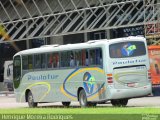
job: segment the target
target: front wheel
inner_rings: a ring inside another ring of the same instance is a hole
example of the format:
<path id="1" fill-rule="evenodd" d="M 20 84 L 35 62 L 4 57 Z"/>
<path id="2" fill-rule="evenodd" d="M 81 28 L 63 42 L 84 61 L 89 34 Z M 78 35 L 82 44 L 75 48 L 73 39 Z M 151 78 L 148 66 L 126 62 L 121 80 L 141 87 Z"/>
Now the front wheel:
<path id="1" fill-rule="evenodd" d="M 62 102 L 62 105 L 66 107 L 69 107 L 71 103 L 72 102 Z"/>
<path id="2" fill-rule="evenodd" d="M 79 102 L 81 107 L 87 107 L 88 106 L 87 97 L 85 91 L 82 89 L 79 93 Z"/>
<path id="3" fill-rule="evenodd" d="M 30 90 L 27 97 L 28 104 L 30 108 L 31 107 L 32 108 L 37 107 L 37 103 L 35 102 L 34 101 L 33 95 L 32 94 Z"/>

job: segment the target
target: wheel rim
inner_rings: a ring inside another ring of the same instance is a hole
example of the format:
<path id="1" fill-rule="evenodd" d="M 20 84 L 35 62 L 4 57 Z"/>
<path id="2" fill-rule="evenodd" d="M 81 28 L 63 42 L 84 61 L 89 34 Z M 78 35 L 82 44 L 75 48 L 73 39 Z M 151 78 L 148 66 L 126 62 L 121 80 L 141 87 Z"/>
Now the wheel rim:
<path id="1" fill-rule="evenodd" d="M 29 104 L 32 105 L 33 103 L 33 96 L 31 95 L 29 95 L 28 100 Z"/>
<path id="2" fill-rule="evenodd" d="M 84 93 L 81 95 L 81 103 L 84 107 L 86 103 L 86 97 Z"/>

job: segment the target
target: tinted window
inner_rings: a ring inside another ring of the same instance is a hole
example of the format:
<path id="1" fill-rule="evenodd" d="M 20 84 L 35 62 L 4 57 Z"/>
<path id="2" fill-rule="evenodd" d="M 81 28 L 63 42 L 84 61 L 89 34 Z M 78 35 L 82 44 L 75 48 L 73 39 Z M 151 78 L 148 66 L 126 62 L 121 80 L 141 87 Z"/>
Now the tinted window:
<path id="1" fill-rule="evenodd" d="M 75 63 L 77 67 L 80 66 L 82 66 L 82 51 L 80 50 L 76 50 L 75 53 Z"/>
<path id="2" fill-rule="evenodd" d="M 89 52 L 89 61 L 90 65 L 95 65 L 96 63 L 96 53 L 95 49 L 91 50 Z"/>
<path id="3" fill-rule="evenodd" d="M 22 63 L 23 67 L 22 65 L 23 69 L 23 70 L 27 70 L 28 68 L 28 56 L 22 56 Z"/>
<path id="4" fill-rule="evenodd" d="M 72 64 L 71 60 L 74 60 L 74 56 L 72 52 L 70 51 L 64 51 L 66 52 L 61 52 L 61 67 L 72 67 L 74 66 L 74 63 Z M 72 65 L 73 66 L 71 66 L 71 65 Z"/>
<path id="5" fill-rule="evenodd" d="M 53 66 L 54 68 L 58 68 L 59 66 L 59 54 L 57 53 L 53 53 Z"/>
<path id="6" fill-rule="evenodd" d="M 46 54 L 41 54 L 41 56 L 42 68 L 46 68 Z"/>
<path id="7" fill-rule="evenodd" d="M 34 55 L 34 68 L 36 69 L 40 69 L 42 64 L 41 61 L 41 55 L 40 54 L 38 55 Z"/>
<path id="8" fill-rule="evenodd" d="M 52 53 L 48 53 L 47 56 L 47 66 L 48 68 L 52 68 L 53 64 L 53 57 Z"/>
<path id="9" fill-rule="evenodd" d="M 20 82 L 21 78 L 21 60 L 20 56 L 16 56 L 14 59 L 13 64 L 13 79 L 14 87 L 15 89 L 19 87 Z"/>
<path id="10" fill-rule="evenodd" d="M 31 70 L 33 69 L 33 57 L 34 56 L 30 55 L 28 57 L 28 69 Z"/>
<path id="11" fill-rule="evenodd" d="M 96 49 L 96 59 L 95 62 L 96 60 L 96 65 L 102 65 L 102 51 L 99 47 L 99 49 Z"/>
<path id="12" fill-rule="evenodd" d="M 110 45 L 109 49 L 110 53 L 110 57 L 113 58 L 119 58 L 132 57 L 144 55 L 146 54 L 146 50 L 144 42 L 137 41 L 133 41 L 131 42 L 124 42 L 113 44 Z"/>

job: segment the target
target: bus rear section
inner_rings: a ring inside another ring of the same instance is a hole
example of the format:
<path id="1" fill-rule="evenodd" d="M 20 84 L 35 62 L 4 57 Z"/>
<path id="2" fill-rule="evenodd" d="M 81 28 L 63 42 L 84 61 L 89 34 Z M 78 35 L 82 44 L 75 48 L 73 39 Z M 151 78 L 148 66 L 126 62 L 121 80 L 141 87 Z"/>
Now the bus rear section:
<path id="1" fill-rule="evenodd" d="M 160 46 L 149 46 L 148 48 L 150 63 L 150 68 L 152 83 L 152 90 L 153 96 L 160 96 Z"/>
<path id="2" fill-rule="evenodd" d="M 109 45 L 109 58 L 110 63 L 107 67 L 107 78 L 109 91 L 108 93 L 108 97 L 111 101 L 112 104 L 115 105 L 119 104 L 126 105 L 128 101 L 128 99 L 136 97 L 140 97 L 145 96 L 149 94 L 151 94 L 151 83 L 149 69 L 149 65 L 148 54 L 146 49 L 146 45 L 145 41 L 136 40 L 138 41 L 133 40 L 135 41 L 130 41 L 113 43 Z"/>

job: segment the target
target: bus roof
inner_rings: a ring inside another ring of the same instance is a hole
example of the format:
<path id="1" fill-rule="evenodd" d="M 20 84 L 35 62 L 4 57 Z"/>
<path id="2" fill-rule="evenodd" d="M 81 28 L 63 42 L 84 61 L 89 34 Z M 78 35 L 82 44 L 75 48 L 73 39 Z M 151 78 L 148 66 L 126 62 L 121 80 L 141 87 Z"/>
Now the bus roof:
<path id="1" fill-rule="evenodd" d="M 160 45 L 150 45 L 152 46 L 148 46 L 148 48 L 149 50 L 160 49 Z"/>
<path id="2" fill-rule="evenodd" d="M 72 44 L 60 45 L 57 44 L 53 45 L 44 45 L 38 48 L 35 48 L 21 51 L 15 54 L 14 56 L 19 55 L 31 54 L 44 53 L 56 51 L 71 50 L 71 48 L 76 50 L 77 49 L 83 49 L 88 48 L 101 47 L 105 45 L 106 44 L 108 44 L 113 43 L 126 41 L 131 40 L 136 40 L 134 41 L 145 39 L 144 37 L 140 37 L 136 36 L 137 37 L 131 36 L 129 37 L 121 38 L 106 40 L 108 39 L 97 40 L 93 40 L 83 43 Z"/>

